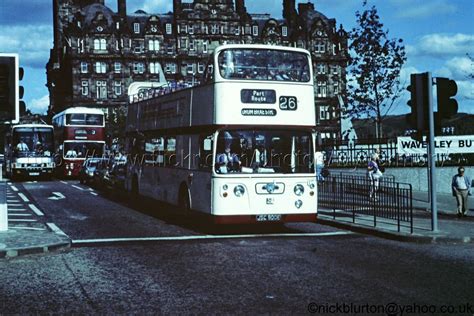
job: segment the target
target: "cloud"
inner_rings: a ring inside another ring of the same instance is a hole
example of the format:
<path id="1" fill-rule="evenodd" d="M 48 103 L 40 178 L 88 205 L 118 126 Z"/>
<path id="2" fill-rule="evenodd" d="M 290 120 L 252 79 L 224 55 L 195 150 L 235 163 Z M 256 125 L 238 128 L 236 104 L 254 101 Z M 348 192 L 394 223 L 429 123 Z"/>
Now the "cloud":
<path id="1" fill-rule="evenodd" d="M 18 53 L 20 57 L 20 65 L 24 67 L 40 68 L 44 68 L 49 58 L 49 51 L 53 45 L 52 27 L 49 25 L 26 25 L 24 26 L 18 25 L 12 26 L 2 26 L 2 32 L 0 35 L 0 52 L 13 53 Z"/>
<path id="2" fill-rule="evenodd" d="M 43 114 L 47 112 L 50 100 L 49 99 L 49 95 L 44 95 L 44 96 L 38 99 L 32 99 L 30 103 L 31 104 L 27 104 L 27 108 L 33 113 Z"/>
<path id="3" fill-rule="evenodd" d="M 415 45 L 407 45 L 407 53 L 412 56 L 419 55 L 427 55 L 437 57 L 443 57 L 456 55 L 463 56 L 467 53 L 474 55 L 474 35 L 470 34 L 464 34 L 460 33 L 454 34 L 444 34 L 436 33 L 434 34 L 429 34 L 421 37 Z"/>
<path id="4" fill-rule="evenodd" d="M 443 0 L 432 0 L 428 1 L 424 0 L 392 0 L 391 2 L 396 8 L 396 16 L 402 18 L 415 18 L 436 17 L 440 15 L 452 14 L 456 13 L 458 9 L 454 3 L 453 5 L 453 1 Z"/>

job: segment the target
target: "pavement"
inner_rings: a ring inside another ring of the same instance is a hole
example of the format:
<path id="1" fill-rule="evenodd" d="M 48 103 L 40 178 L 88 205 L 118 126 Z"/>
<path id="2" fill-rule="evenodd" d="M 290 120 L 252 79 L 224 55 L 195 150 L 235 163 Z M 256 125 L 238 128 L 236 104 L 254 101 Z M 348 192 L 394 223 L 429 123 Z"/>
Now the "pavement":
<path id="1" fill-rule="evenodd" d="M 361 233 L 373 235 L 394 240 L 425 243 L 474 243 L 474 202 L 471 196 L 470 199 L 471 206 L 466 217 L 458 218 L 455 199 L 451 194 L 437 193 L 438 223 L 438 230 L 433 232 L 428 192 L 416 191 L 412 191 L 413 201 L 413 226 L 408 222 L 400 222 L 388 219 L 359 214 L 354 215 L 350 212 L 339 210 L 319 209 L 318 220 L 321 224 L 328 225 Z"/>
<path id="2" fill-rule="evenodd" d="M 439 230 L 434 233 L 431 229 L 431 214 L 429 210 L 429 201 L 427 192 L 419 192 L 413 191 L 413 197 L 414 214 L 413 229 L 407 222 L 402 222 L 398 225 L 397 221 L 377 218 L 375 227 L 373 216 L 363 215 L 354 216 L 348 212 L 319 209 L 318 219 L 319 223 L 357 232 L 400 241 L 431 243 L 470 243 L 474 242 L 474 211 L 472 207 L 467 218 L 456 218 L 456 201 L 450 194 L 438 194 L 438 207 L 439 211 L 438 222 Z M 71 247 L 71 240 L 59 231 L 55 230 L 55 227 L 35 214 L 31 214 L 39 219 L 33 222 L 19 225 L 9 226 L 7 230 L 0 230 L 0 258 L 10 258 L 28 254 L 45 253 Z M 9 201 L 19 192 L 12 191 L 11 185 L 4 181 L 0 181 L 0 229 L 2 217 L 5 218 L 5 210 L 10 209 Z M 8 214 L 8 222 L 14 213 L 10 210 Z"/>

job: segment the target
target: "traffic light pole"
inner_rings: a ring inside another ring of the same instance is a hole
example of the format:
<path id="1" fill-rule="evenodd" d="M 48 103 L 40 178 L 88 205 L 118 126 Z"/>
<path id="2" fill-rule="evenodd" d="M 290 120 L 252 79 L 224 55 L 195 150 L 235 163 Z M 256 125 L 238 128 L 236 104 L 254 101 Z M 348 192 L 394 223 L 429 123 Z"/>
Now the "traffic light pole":
<path id="1" fill-rule="evenodd" d="M 429 187 L 430 200 L 431 204 L 431 217 L 432 231 L 438 231 L 438 218 L 437 209 L 436 186 L 436 177 L 435 170 L 436 172 L 435 147 L 434 139 L 435 135 L 434 130 L 435 130 L 434 113 L 433 99 L 432 92 L 432 80 L 431 73 L 427 72 L 428 89 L 427 93 L 429 125 L 428 142 L 429 142 L 428 151 L 428 168 L 429 173 L 428 177 Z"/>

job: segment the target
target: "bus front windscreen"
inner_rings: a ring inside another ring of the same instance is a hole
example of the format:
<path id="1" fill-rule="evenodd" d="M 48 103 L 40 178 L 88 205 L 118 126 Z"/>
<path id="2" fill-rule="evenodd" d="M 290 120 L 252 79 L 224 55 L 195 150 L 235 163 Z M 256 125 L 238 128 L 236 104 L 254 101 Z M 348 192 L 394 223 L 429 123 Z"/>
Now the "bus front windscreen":
<path id="1" fill-rule="evenodd" d="M 311 132 L 282 130 L 224 130 L 219 133 L 217 140 L 217 146 L 215 158 L 215 169 L 216 173 L 314 173 L 314 150 L 312 140 L 312 136 Z"/>
<path id="2" fill-rule="evenodd" d="M 310 82 L 310 68 L 308 55 L 301 52 L 279 50 L 263 49 L 225 49 L 218 54 L 218 66 L 221 77 L 225 79 L 246 80 L 283 81 L 300 82 Z"/>
<path id="3" fill-rule="evenodd" d="M 53 151 L 53 129 L 44 127 L 19 127 L 13 129 L 12 136 L 12 147 L 16 156 L 50 156 Z"/>
<path id="4" fill-rule="evenodd" d="M 70 114 L 66 114 L 66 125 L 93 126 L 103 126 L 104 122 L 104 115 L 100 114 L 77 113 L 72 113 Z"/>

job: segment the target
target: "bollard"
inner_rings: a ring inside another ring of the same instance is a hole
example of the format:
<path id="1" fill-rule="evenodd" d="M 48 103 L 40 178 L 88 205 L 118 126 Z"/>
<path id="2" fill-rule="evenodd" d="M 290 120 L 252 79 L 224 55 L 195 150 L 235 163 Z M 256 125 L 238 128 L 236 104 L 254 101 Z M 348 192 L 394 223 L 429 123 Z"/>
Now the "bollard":
<path id="1" fill-rule="evenodd" d="M 7 211 L 6 194 L 6 183 L 2 181 L 0 183 L 0 232 L 9 230 L 8 229 L 8 215 Z"/>

